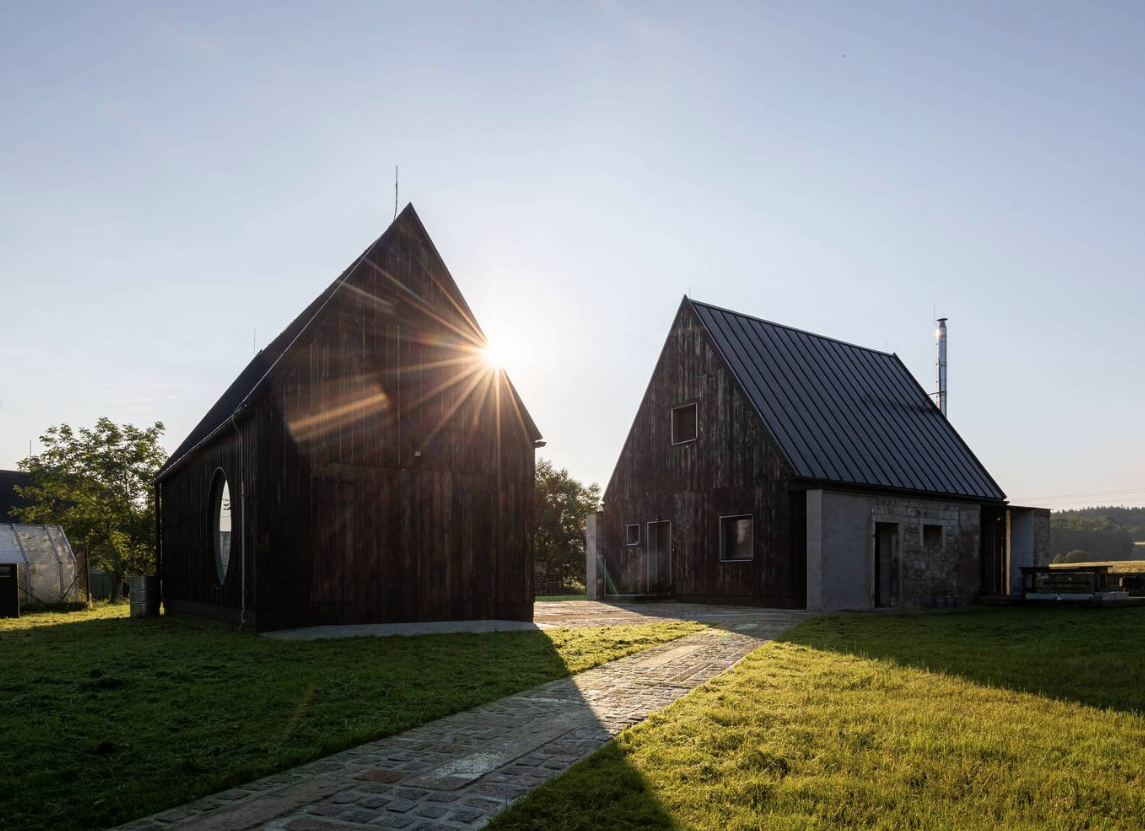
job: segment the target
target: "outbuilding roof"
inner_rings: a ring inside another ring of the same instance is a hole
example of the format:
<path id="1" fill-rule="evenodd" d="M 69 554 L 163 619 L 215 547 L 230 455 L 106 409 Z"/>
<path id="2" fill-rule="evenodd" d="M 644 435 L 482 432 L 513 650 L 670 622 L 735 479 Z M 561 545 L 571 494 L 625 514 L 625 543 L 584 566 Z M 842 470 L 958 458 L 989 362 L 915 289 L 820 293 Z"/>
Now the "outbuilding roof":
<path id="1" fill-rule="evenodd" d="M 31 506 L 31 501 L 16 494 L 15 487 L 20 486 L 27 486 L 31 484 L 31 475 L 25 472 L 9 470 L 0 470 L 0 522 L 12 520 L 11 513 L 12 509 L 19 508 L 26 508 Z"/>
<path id="2" fill-rule="evenodd" d="M 865 348 L 686 298 L 733 375 L 758 412 L 799 478 L 987 500 L 1005 500 L 1004 493 L 896 354 Z"/>

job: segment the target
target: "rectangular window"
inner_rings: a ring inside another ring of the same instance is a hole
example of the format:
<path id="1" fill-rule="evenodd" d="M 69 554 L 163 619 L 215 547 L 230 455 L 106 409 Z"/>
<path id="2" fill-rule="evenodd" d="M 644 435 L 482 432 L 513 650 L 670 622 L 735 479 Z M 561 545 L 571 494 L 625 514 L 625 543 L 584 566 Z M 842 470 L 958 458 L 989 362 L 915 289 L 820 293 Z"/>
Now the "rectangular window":
<path id="1" fill-rule="evenodd" d="M 640 541 L 640 528 L 639 524 L 630 524 L 626 526 L 626 546 L 632 546 L 639 545 Z"/>
<path id="2" fill-rule="evenodd" d="M 923 545 L 925 550 L 932 551 L 936 551 L 942 549 L 943 535 L 943 528 L 941 525 L 929 524 L 923 524 Z"/>
<path id="3" fill-rule="evenodd" d="M 697 404 L 692 403 L 672 410 L 671 430 L 673 444 L 680 444 L 695 441 L 698 434 L 698 421 Z"/>
<path id="4" fill-rule="evenodd" d="M 720 517 L 720 561 L 750 561 L 753 557 L 753 522 L 750 514 Z"/>

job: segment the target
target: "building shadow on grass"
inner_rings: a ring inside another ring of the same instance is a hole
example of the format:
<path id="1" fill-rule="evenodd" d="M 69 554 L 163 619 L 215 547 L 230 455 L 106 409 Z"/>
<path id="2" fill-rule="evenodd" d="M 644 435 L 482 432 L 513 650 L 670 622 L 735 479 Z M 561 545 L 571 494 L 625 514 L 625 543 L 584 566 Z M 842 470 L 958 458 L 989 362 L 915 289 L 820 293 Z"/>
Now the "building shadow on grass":
<path id="1" fill-rule="evenodd" d="M 787 633 L 781 640 L 821 650 L 892 662 L 900 666 L 944 673 L 980 684 L 1098 707 L 1138 713 L 1145 711 L 1145 665 L 1141 645 L 1145 638 L 1145 609 L 986 608 L 947 613 L 889 614 L 841 614 L 812 619 Z"/>
<path id="2" fill-rule="evenodd" d="M 603 816 L 622 819 L 632 827 L 669 829 L 676 827 L 640 774 L 628 765 L 611 740 L 620 730 L 660 708 L 673 695 L 656 689 L 658 685 L 669 686 L 681 668 L 673 662 L 676 651 L 692 648 L 670 641 L 579 673 L 551 639 L 560 633 L 515 633 L 534 652 L 532 662 L 561 677 L 535 686 L 521 681 L 522 691 L 430 722 L 416 728 L 321 759 L 314 768 L 349 783 L 344 791 L 287 815 L 309 828 L 317 816 L 351 826 L 384 827 L 392 811 L 404 817 L 428 817 L 445 822 L 479 824 L 492 817 L 492 828 L 539 829 L 599 829 Z M 585 637 L 592 630 L 580 629 L 574 637 Z M 460 666 L 458 680 L 463 682 L 465 668 Z M 476 640 L 495 636 L 471 635 Z M 560 776 L 560 786 L 549 785 Z M 408 640 L 430 642 L 421 637 Z"/>
<path id="3" fill-rule="evenodd" d="M 243 636 L 176 617 L 159 619 L 86 619 L 0 634 L 0 657 L 10 659 L 12 669 L 0 682 L 7 695 L 35 697 L 37 718 L 32 724 L 15 710 L 0 720 L 7 746 L 0 748 L 0 768 L 38 771 L 0 796 L 5 828 L 26 831 L 50 826 L 64 831 L 108 827 L 189 802 L 210 807 L 212 817 L 300 817 L 301 827 L 386 827 L 385 820 L 405 816 L 429 823 L 440 810 L 464 824 L 475 814 L 487 816 L 601 746 L 632 713 L 606 705 L 605 698 L 616 695 L 616 683 L 568 674 L 584 667 L 602 647 L 589 630 L 533 631 L 287 642 Z M 320 794 L 282 790 L 320 779 Z M 631 634 L 601 632 L 622 648 L 631 648 Z M 118 782 L 115 802 L 99 801 L 108 781 Z M 677 646 L 670 642 L 633 656 L 637 660 Z M 651 798 L 642 815 L 653 817 L 657 808 Z M 226 799 L 208 796 L 229 789 Z M 636 787 L 630 799 L 644 799 Z"/>

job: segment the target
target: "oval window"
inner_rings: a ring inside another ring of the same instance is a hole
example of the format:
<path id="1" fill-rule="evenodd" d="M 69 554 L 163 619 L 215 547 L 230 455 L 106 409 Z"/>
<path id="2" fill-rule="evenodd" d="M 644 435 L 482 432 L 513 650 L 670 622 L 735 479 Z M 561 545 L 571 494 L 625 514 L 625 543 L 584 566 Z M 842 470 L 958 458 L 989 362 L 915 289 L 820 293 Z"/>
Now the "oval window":
<path id="1" fill-rule="evenodd" d="M 229 486 L 224 474 L 220 470 L 216 476 L 216 481 L 213 490 L 213 499 L 211 521 L 214 543 L 214 553 L 217 577 L 220 585 L 224 583 L 227 575 L 230 559 L 232 540 L 232 510 Z"/>

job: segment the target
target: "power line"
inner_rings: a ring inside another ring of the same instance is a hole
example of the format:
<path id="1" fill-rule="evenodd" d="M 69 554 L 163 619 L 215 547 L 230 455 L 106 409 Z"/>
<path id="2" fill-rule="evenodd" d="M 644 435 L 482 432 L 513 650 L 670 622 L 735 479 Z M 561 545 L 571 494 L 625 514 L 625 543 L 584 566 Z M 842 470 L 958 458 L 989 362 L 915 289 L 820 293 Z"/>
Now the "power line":
<path id="1" fill-rule="evenodd" d="M 1123 494 L 1140 493 L 1145 493 L 1145 487 L 1120 490 L 1093 492 L 1030 497 L 1024 497 L 1016 498 L 1012 501 L 1025 501 L 1052 500 L 1074 498 L 1081 498 Z"/>

